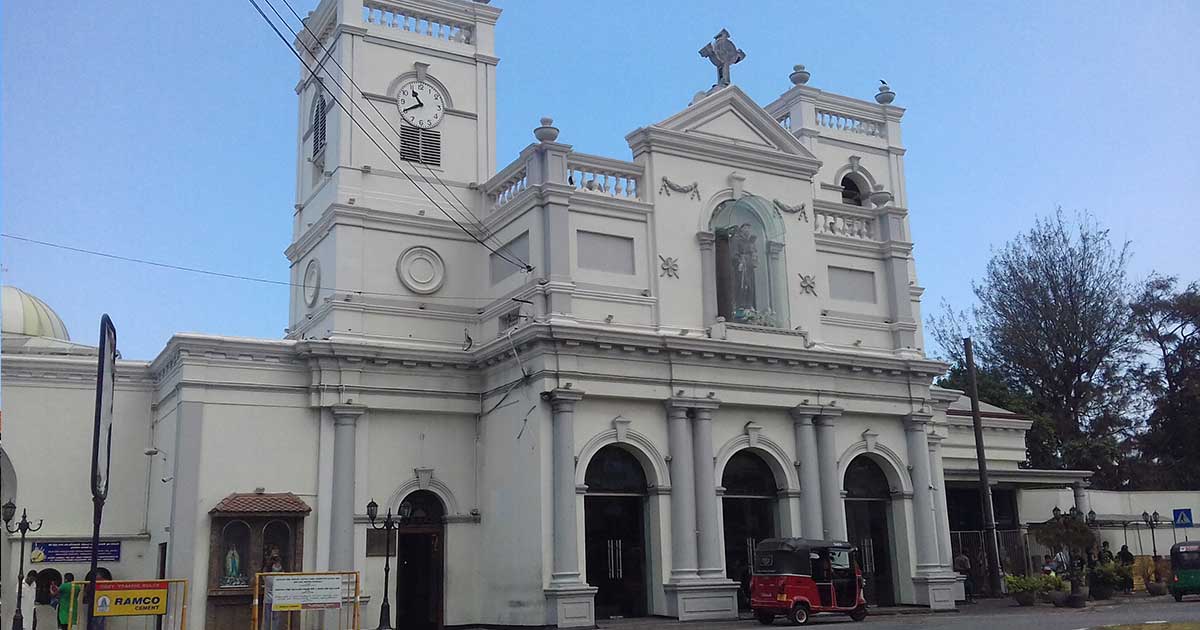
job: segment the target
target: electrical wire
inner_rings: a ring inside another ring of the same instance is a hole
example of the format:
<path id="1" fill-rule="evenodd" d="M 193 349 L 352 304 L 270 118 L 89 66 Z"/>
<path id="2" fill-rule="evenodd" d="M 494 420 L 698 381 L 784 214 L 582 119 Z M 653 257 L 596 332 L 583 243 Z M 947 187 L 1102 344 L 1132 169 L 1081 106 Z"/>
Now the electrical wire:
<path id="1" fill-rule="evenodd" d="M 494 234 L 490 234 L 484 225 L 450 187 L 446 184 L 432 167 L 418 160 L 414 169 L 421 175 L 423 180 L 437 191 L 440 197 L 453 207 L 454 204 L 421 173 L 419 166 L 423 166 L 451 196 L 463 210 L 459 214 L 483 233 L 485 239 L 490 238 L 499 247 L 503 248 L 504 244 Z M 298 14 L 290 0 L 282 0 L 291 13 L 322 50 L 323 57 L 332 61 L 360 95 L 365 93 L 357 83 L 351 73 L 344 68 L 333 54 L 331 48 L 322 43 L 321 38 L 308 26 L 307 21 Z M 363 96 L 363 100 L 367 102 L 379 117 L 391 130 L 397 138 L 401 137 L 399 131 L 384 114 L 374 102 Z M 264 0 L 270 6 L 274 7 L 269 0 Z M 356 105 L 359 111 L 363 111 L 361 107 Z M 280 16 L 280 21 L 287 22 Z"/>
<path id="2" fill-rule="evenodd" d="M 489 245 L 468 229 L 430 196 L 379 143 L 357 119 L 349 108 L 330 91 L 330 96 L 362 132 L 413 186 L 420 193 L 462 231 L 475 241 L 500 258 L 522 269 L 527 273 L 532 271 L 532 266 L 518 259 L 512 258 Z M 289 42 L 273 21 L 266 14 L 256 0 L 247 0 L 277 36 L 286 49 L 298 59 L 309 72 L 323 86 L 319 73 Z M 284 26 L 291 30 L 294 36 L 299 36 L 285 21 Z M 384 138 L 398 154 L 400 149 Z M 334 82 L 344 94 L 345 90 L 338 82 Z M 318 69 L 323 69 L 323 60 L 318 65 Z M 274 12 L 279 15 L 272 5 L 268 3 Z M 382 134 L 382 130 L 375 125 L 377 130 Z"/>
<path id="3" fill-rule="evenodd" d="M 273 285 L 307 289 L 312 287 L 305 284 L 217 271 L 120 255 L 101 251 L 77 247 L 6 233 L 0 233 L 0 237 L 57 249 L 127 262 L 204 275 Z M 390 292 L 367 291 L 354 289 L 341 289 L 335 287 L 327 289 L 331 292 L 406 298 L 418 301 L 423 301 L 440 299 L 447 300 L 465 300 L 498 301 L 502 299 L 477 296 L 421 296 Z"/>

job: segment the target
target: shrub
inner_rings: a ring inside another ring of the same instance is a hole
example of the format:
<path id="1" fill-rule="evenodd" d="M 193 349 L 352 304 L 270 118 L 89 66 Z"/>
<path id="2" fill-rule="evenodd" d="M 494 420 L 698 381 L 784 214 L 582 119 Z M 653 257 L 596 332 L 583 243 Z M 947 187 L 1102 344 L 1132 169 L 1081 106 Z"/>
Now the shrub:
<path id="1" fill-rule="evenodd" d="M 1108 563 L 1099 564 L 1092 568 L 1088 576 L 1089 584 L 1096 586 L 1106 586 L 1113 589 L 1119 589 L 1123 587 L 1126 582 L 1131 576 L 1131 568 L 1114 562 L 1106 562 Z"/>
<path id="2" fill-rule="evenodd" d="M 1006 575 L 1004 578 L 1007 589 L 1009 593 L 1029 592 L 1041 592 L 1044 588 L 1044 582 L 1041 576 L 1032 576 Z"/>
<path id="3" fill-rule="evenodd" d="M 1057 591 L 1065 590 L 1067 587 L 1065 580 L 1061 577 L 1057 575 L 1042 575 L 1041 578 L 1042 579 L 1044 592 Z"/>

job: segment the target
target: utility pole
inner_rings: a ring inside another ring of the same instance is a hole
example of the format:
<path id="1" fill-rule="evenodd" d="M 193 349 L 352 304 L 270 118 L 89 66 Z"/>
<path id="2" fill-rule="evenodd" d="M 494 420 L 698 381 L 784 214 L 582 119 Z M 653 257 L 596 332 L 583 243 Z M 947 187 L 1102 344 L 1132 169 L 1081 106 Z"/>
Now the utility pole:
<path id="1" fill-rule="evenodd" d="M 977 378 L 971 337 L 967 337 L 963 339 L 975 440 L 978 470 L 979 470 L 981 503 L 986 532 L 984 538 L 988 562 L 988 582 L 991 595 L 998 596 L 1001 592 L 1001 569 L 999 559 L 997 531 L 994 513 L 993 501 L 984 449 L 977 383 Z"/>

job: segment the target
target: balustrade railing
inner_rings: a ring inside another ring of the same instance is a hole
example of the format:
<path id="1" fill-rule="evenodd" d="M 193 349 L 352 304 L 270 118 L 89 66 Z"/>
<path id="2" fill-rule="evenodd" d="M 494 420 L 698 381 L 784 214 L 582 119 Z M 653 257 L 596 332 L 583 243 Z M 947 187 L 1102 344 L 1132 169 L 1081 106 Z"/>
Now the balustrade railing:
<path id="1" fill-rule="evenodd" d="M 792 127 L 791 113 L 787 113 L 778 119 L 778 122 L 786 129 L 790 130 Z"/>
<path id="2" fill-rule="evenodd" d="M 570 153 L 568 157 L 567 165 L 568 173 L 568 182 L 578 190 L 584 192 L 602 194 L 617 198 L 634 200 L 639 199 L 642 169 L 635 164 L 622 162 L 601 157 L 575 153 Z"/>
<path id="3" fill-rule="evenodd" d="M 486 186 L 485 191 L 491 212 L 500 209 L 528 187 L 528 174 L 526 162 L 522 161 L 511 165 L 491 180 Z"/>
<path id="4" fill-rule="evenodd" d="M 369 24 L 377 24 L 385 27 L 394 28 L 452 42 L 472 43 L 473 37 L 472 25 L 418 13 L 384 2 L 363 0 L 363 21 Z"/>
<path id="5" fill-rule="evenodd" d="M 886 137 L 886 126 L 881 122 L 873 121 L 821 109 L 816 109 L 816 121 L 818 126 L 836 130 L 865 135 L 871 137 Z"/>
<path id="6" fill-rule="evenodd" d="M 874 229 L 874 220 L 848 214 L 834 213 L 829 211 L 817 209 L 814 213 L 814 231 L 818 234 L 825 234 L 863 240 L 875 240 Z"/>

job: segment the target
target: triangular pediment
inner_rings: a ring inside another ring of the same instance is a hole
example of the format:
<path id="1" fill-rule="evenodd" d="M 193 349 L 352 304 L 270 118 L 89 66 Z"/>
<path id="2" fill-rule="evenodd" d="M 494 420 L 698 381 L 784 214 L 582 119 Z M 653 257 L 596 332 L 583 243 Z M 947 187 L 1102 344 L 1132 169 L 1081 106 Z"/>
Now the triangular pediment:
<path id="1" fill-rule="evenodd" d="M 711 93 L 689 107 L 654 126 L 738 145 L 752 145 L 812 159 L 817 159 L 795 137 L 741 90 L 736 86 L 729 86 Z"/>

